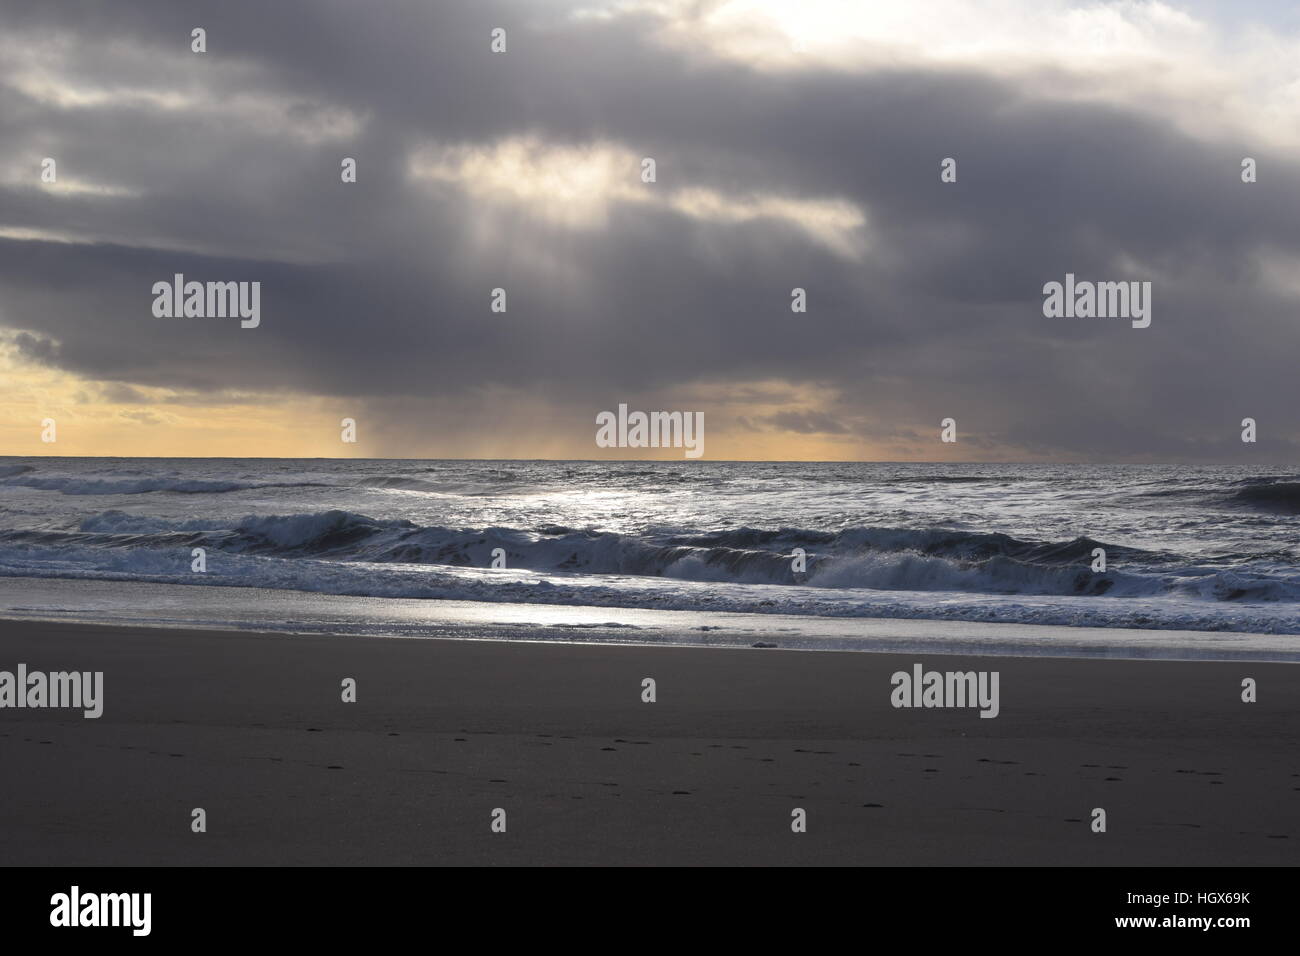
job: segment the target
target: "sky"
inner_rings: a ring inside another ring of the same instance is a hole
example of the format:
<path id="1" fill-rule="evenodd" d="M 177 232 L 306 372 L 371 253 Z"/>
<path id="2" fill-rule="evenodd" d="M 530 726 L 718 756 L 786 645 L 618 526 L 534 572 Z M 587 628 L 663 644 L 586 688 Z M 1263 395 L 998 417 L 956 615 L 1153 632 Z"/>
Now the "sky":
<path id="1" fill-rule="evenodd" d="M 5 0 L 0 5 L 0 454 L 524 458 L 683 457 L 680 449 L 597 448 L 596 415 L 618 409 L 703 412 L 707 459 L 1296 462 L 1300 439 L 1300 15 L 1285 3 L 980 1 L 884 3 L 835 0 L 347 0 L 62 2 Z M 1151 282 L 1151 323 L 1044 315 L 1044 285 L 1070 275 L 1086 281 Z M 260 282 L 260 325 L 219 317 L 157 317 L 152 286 L 179 273 L 189 281 Z M 1257 421 L 1257 443 L 1240 441 L 1244 418 Z M 792 289 L 806 290 L 807 312 L 792 312 Z M 356 443 L 341 441 L 343 418 L 356 421 Z M 356 160 L 356 182 L 342 182 L 343 159 Z M 1242 182 L 1243 159 L 1255 160 L 1256 182 Z M 193 29 L 205 30 L 206 52 L 192 51 Z M 57 442 L 41 441 L 46 419 L 57 423 Z M 942 181 L 943 160 L 955 159 L 956 181 Z M 491 310 L 496 288 L 506 290 L 506 311 Z M 939 440 L 948 417 L 958 440 Z"/>

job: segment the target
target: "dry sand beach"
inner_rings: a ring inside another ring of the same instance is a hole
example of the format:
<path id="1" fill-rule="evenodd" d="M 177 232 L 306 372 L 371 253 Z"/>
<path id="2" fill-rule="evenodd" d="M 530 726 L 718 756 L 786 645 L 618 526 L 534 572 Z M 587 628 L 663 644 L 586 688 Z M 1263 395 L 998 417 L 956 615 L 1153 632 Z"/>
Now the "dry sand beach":
<path id="1" fill-rule="evenodd" d="M 104 671 L 104 713 L 98 720 L 65 710 L 5 710 L 0 729 L 5 796 L 0 859 L 10 865 L 489 864 L 1293 865 L 1300 861 L 1300 769 L 1294 745 L 1300 726 L 1300 670 L 1283 663 L 955 657 L 743 648 L 658 647 L 221 632 L 0 621 L 0 668 Z M 918 662 L 937 670 L 998 670 L 1001 714 L 989 720 L 970 709 L 894 709 L 889 676 Z M 1240 701 L 1242 677 L 1258 681 L 1259 703 Z M 1107 810 L 1107 833 L 1092 833 L 1089 814 L 1098 806 Z M 791 833 L 792 809 L 807 810 L 807 833 Z M 207 833 L 191 833 L 191 810 L 206 810 Z M 357 680 L 357 702 L 341 702 L 340 681 Z M 494 808 L 507 811 L 507 833 L 489 828 Z M 657 702 L 641 702 L 645 677 L 656 679 Z"/>

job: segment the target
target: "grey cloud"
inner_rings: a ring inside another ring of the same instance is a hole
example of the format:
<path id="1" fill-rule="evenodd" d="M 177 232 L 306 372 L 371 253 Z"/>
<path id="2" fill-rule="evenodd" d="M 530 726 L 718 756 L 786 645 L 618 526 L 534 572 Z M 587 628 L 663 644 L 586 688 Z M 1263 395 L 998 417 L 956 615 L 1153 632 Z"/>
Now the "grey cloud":
<path id="1" fill-rule="evenodd" d="M 1036 99 L 1034 86 L 964 69 L 765 74 L 656 47 L 645 16 L 570 24 L 552 6 L 529 3 L 293 3 L 6 4 L 0 27 L 18 42 L 75 36 L 74 80 L 96 87 L 202 91 L 207 106 L 193 114 L 115 100 L 87 108 L 51 109 L 29 100 L 0 65 L 0 140 L 57 150 L 61 174 L 136 190 L 142 196 L 50 195 L 28 185 L 0 186 L 1 226 L 88 235 L 98 241 L 74 244 L 0 238 L 0 321 L 20 331 L 23 355 L 101 380 L 210 393 L 239 390 L 349 397 L 416 426 L 431 407 L 497 385 L 559 407 L 576 422 L 631 395 L 777 380 L 816 385 L 831 396 L 823 410 L 767 418 L 794 431 L 890 436 L 952 416 L 975 448 L 1001 444 L 1034 456 L 1240 458 L 1233 424 L 1249 414 L 1266 423 L 1280 455 L 1300 436 L 1294 356 L 1300 352 L 1297 301 L 1266 288 L 1255 265 L 1262 251 L 1300 257 L 1300 169 L 1289 156 L 1261 156 L 1262 182 L 1245 187 L 1236 174 L 1245 143 L 1194 140 L 1141 111 Z M 408 181 L 406 158 L 423 143 L 480 143 L 526 133 L 560 145 L 606 139 L 658 160 L 660 191 L 701 185 L 731 194 L 847 199 L 867 211 L 872 245 L 861 263 L 844 259 L 778 220 L 710 224 L 652 204 L 613 204 L 607 230 L 572 230 Z M 1041 315 L 1041 285 L 1071 272 L 1085 278 L 1154 279 L 1155 319 L 1147 331 L 1113 320 L 1048 320 Z M 178 271 L 195 280 L 261 280 L 263 326 L 246 332 L 230 319 L 153 319 L 150 286 Z M 287 130 L 344 111 L 360 120 L 358 134 L 311 144 Z M 510 29 L 510 53 L 487 54 L 487 30 L 500 24 Z M 209 54 L 183 56 L 192 25 L 208 28 Z M 358 184 L 338 183 L 342 156 L 359 159 Z M 958 158 L 958 183 L 939 184 L 939 159 Z M 258 102 L 285 109 L 282 129 L 248 106 Z M 487 311 L 493 287 L 509 289 L 509 313 Z M 808 288 L 809 313 L 790 313 L 791 287 Z M 476 245 L 487 225 L 509 238 L 499 245 Z M 1153 275 L 1122 273 L 1120 259 L 1134 260 Z"/>

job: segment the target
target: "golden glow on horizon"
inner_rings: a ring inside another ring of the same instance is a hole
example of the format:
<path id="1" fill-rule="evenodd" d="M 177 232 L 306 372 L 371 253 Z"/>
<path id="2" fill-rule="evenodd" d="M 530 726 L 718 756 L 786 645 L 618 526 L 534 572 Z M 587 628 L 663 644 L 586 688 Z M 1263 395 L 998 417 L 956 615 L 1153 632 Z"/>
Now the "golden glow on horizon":
<path id="1" fill-rule="evenodd" d="M 0 377 L 3 381 L 3 413 L 0 417 L 0 454 L 18 456 L 302 457 L 340 456 L 338 436 L 313 438 L 301 425 L 306 419 L 323 417 L 324 405 L 317 400 L 266 396 L 255 402 L 243 396 L 232 396 L 224 402 L 180 395 L 164 389 L 137 388 L 89 381 L 70 373 L 23 361 L 12 348 L 0 347 Z M 42 421 L 54 418 L 57 440 L 51 444 L 41 441 Z"/>
<path id="2" fill-rule="evenodd" d="M 413 410 L 409 403 L 389 408 L 304 395 L 282 394 L 211 396 L 93 381 L 23 359 L 13 347 L 0 342 L 0 378 L 4 383 L 0 420 L 0 456 L 35 456 L 363 458 L 622 459 L 685 460 L 681 449 L 597 448 L 595 410 L 558 409 L 539 401 L 536 394 L 499 389 L 470 398 L 465 405 L 422 418 L 423 426 L 406 424 Z M 805 433 L 771 423 L 773 415 L 815 415 L 830 401 L 827 392 L 777 381 L 684 388 L 675 401 L 648 399 L 632 403 L 632 408 L 697 410 L 705 412 L 705 461 L 935 460 L 952 447 L 923 441 L 870 442 L 850 433 Z M 358 443 L 345 445 L 340 438 L 340 421 L 348 416 L 358 419 Z M 41 442 L 42 420 L 56 421 L 57 441 Z"/>

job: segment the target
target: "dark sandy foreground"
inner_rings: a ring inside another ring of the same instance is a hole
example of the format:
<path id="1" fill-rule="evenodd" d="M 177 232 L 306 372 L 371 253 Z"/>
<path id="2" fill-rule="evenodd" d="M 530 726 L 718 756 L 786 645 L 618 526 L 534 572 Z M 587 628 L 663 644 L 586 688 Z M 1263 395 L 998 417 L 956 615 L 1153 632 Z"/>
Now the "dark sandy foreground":
<path id="1" fill-rule="evenodd" d="M 903 710 L 890 707 L 890 674 L 919 660 L 915 655 L 266 635 L 130 629 L 54 623 L 0 622 L 0 669 L 104 670 L 105 715 L 93 721 L 67 711 L 0 710 L 0 863 L 81 865 L 190 864 L 1076 864 L 1293 865 L 1300 862 L 1300 668 L 1289 664 L 920 657 L 928 669 L 1000 670 L 1001 716 L 990 721 L 973 710 Z M 1259 703 L 1242 704 L 1239 683 L 1247 675 L 1259 683 Z M 1095 835 L 1087 824 L 1094 806 L 1108 811 L 1108 832 Z M 344 677 L 358 680 L 358 703 L 339 700 Z M 791 810 L 807 810 L 808 832 L 791 833 Z M 658 702 L 641 702 L 643 677 L 657 680 Z M 507 833 L 490 832 L 492 809 L 506 809 Z M 207 833 L 190 832 L 194 807 L 207 810 Z"/>

